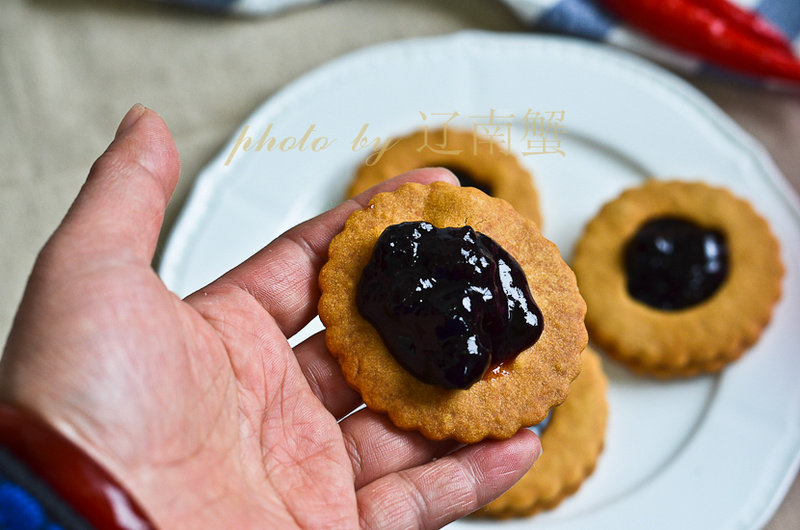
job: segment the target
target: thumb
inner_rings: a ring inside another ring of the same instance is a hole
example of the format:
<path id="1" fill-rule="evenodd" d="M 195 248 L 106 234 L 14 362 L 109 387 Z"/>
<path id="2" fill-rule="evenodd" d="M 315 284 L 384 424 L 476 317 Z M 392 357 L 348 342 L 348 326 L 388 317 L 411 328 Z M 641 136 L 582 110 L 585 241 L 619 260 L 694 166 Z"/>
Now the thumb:
<path id="1" fill-rule="evenodd" d="M 137 103 L 130 109 L 120 124 L 114 140 L 94 164 L 76 199 L 48 245 L 60 247 L 75 258 L 83 257 L 98 260 L 108 258 L 149 264 L 153 256 L 167 205 L 176 185 L 180 170 L 179 160 L 175 144 L 165 123 L 155 112 Z"/>

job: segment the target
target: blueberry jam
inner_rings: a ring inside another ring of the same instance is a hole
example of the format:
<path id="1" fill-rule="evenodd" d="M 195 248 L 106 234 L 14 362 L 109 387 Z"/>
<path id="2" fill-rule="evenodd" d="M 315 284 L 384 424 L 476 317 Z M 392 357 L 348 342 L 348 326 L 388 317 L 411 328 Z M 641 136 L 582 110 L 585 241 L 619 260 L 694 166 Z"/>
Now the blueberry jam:
<path id="1" fill-rule="evenodd" d="M 448 389 L 465 389 L 480 380 L 490 366 L 510 360 L 537 341 L 543 330 L 543 318 L 530 293 L 526 278 L 518 263 L 493 240 L 469 227 L 439 229 L 426 222 L 406 222 L 388 227 L 379 238 L 370 261 L 364 269 L 357 291 L 357 302 L 360 313 L 375 326 L 391 353 L 402 366 L 421 381 Z"/>
<path id="2" fill-rule="evenodd" d="M 642 225 L 627 244 L 624 253 L 628 292 L 634 298 L 655 308 L 666 310 L 677 310 L 693 306 L 710 298 L 725 280 L 728 272 L 728 250 L 724 235 L 719 231 L 706 229 L 686 220 L 670 217 L 661 217 L 649 221 Z"/>
<path id="3" fill-rule="evenodd" d="M 493 190 L 486 182 L 480 182 L 474 178 L 473 174 L 466 170 L 457 167 L 445 166 L 445 168 L 451 171 L 459 180 L 461 187 L 473 187 L 482 191 L 488 195 L 493 196 Z"/>

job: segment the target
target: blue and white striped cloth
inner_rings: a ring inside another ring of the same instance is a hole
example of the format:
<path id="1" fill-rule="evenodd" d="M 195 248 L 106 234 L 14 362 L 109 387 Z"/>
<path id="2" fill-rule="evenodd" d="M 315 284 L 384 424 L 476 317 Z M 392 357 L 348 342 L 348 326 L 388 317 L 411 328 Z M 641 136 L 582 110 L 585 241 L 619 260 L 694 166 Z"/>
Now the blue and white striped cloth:
<path id="1" fill-rule="evenodd" d="M 747 81 L 747 79 L 703 62 L 698 59 L 656 42 L 619 21 L 593 0 L 503 0 L 524 23 L 534 29 L 556 32 L 608 43 L 642 55 L 685 73 L 698 73 Z M 242 15 L 269 15 L 292 8 L 320 2 L 325 0 L 161 0 L 206 9 Z M 757 11 L 783 31 L 793 43 L 795 50 L 800 50 L 800 0 L 731 0 L 745 8 Z"/>

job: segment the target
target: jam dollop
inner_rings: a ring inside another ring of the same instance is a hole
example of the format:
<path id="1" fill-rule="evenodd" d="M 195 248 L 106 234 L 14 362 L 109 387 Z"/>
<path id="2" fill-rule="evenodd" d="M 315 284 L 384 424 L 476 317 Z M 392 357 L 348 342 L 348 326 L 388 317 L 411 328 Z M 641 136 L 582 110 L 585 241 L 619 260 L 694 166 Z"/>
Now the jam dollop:
<path id="1" fill-rule="evenodd" d="M 634 298 L 652 307 L 665 310 L 680 310 L 700 303 L 711 297 L 726 279 L 728 271 L 728 249 L 724 235 L 717 230 L 707 229 L 687 220 L 673 217 L 659 217 L 644 223 L 625 246 L 624 255 L 628 292 Z"/>
<path id="2" fill-rule="evenodd" d="M 472 173 L 460 167 L 449 166 L 445 166 L 445 168 L 451 171 L 459 180 L 461 187 L 473 187 L 479 189 L 488 195 L 493 196 L 493 188 L 486 183 L 477 181 Z"/>
<path id="3" fill-rule="evenodd" d="M 531 295 L 524 272 L 514 258 L 492 239 L 468 226 L 461 227 L 437 228 L 426 222 L 406 222 L 387 227 L 379 238 L 370 261 L 364 268 L 356 296 L 359 311 L 378 331 L 389 351 L 402 366 L 421 381 L 448 389 L 467 389 L 481 378 L 490 366 L 510 360 L 537 341 L 543 330 L 543 317 Z"/>

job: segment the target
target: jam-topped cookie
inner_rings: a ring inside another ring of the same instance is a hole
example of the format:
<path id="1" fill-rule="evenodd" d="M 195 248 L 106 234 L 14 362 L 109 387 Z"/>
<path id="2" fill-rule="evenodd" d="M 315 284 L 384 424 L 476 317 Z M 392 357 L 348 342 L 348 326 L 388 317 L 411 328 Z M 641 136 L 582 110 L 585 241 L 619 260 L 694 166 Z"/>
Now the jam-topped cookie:
<path id="1" fill-rule="evenodd" d="M 420 130 L 398 139 L 394 145 L 384 153 L 380 159 L 372 165 L 365 163 L 360 167 L 348 191 L 348 196 L 353 197 L 380 182 L 414 169 L 425 167 L 446 167 L 458 177 L 462 187 L 474 187 L 491 196 L 505 199 L 523 215 L 531 219 L 540 226 L 542 221 L 538 195 L 531 175 L 520 163 L 516 156 L 507 152 L 503 146 L 492 140 L 480 137 L 476 140 L 473 131 L 447 128 L 427 131 Z"/>
<path id="2" fill-rule="evenodd" d="M 637 371 L 663 377 L 684 376 L 717 371 L 737 358 L 756 341 L 770 319 L 773 306 L 780 297 L 783 270 L 777 242 L 765 220 L 745 201 L 720 188 L 701 183 L 651 180 L 642 186 L 628 190 L 604 207 L 588 225 L 576 248 L 573 265 L 588 306 L 586 324 L 594 340 L 611 355 Z"/>
<path id="3" fill-rule="evenodd" d="M 540 422 L 552 407 L 562 402 L 580 369 L 580 354 L 588 341 L 584 324 L 585 306 L 571 270 L 562 260 L 556 246 L 543 237 L 534 223 L 518 214 L 509 204 L 474 189 L 436 183 L 431 185 L 407 184 L 393 192 L 378 194 L 367 207 L 352 214 L 329 248 L 329 262 L 321 269 L 319 314 L 326 327 L 326 345 L 340 363 L 344 375 L 371 409 L 386 412 L 398 427 L 418 430 L 431 439 L 451 438 L 471 444 L 486 438 L 510 438 L 519 428 Z"/>
<path id="4" fill-rule="evenodd" d="M 598 354 L 587 348 L 582 355 L 582 371 L 572 384 L 569 395 L 563 404 L 552 410 L 547 423 L 538 433 L 542 445 L 543 453 L 534 466 L 507 492 L 474 514 L 478 517 L 505 518 L 530 516 L 542 510 L 552 509 L 568 496 L 574 493 L 593 471 L 603 448 L 608 414 L 607 392 L 607 381 Z"/>

